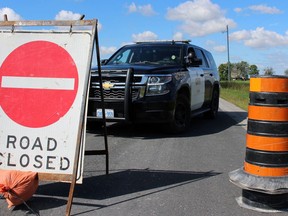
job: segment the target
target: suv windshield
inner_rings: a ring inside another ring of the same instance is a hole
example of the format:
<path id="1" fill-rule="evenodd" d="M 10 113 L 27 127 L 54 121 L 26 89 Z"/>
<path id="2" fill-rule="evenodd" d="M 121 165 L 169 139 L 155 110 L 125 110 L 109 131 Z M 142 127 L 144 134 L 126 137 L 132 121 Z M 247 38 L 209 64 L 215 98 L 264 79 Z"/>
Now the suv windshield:
<path id="1" fill-rule="evenodd" d="M 133 46 L 128 46 L 121 49 L 109 60 L 107 64 L 151 64 L 172 65 L 177 65 L 181 64 L 181 48 L 180 46 L 170 45 L 144 45 L 142 46 L 137 45 Z"/>

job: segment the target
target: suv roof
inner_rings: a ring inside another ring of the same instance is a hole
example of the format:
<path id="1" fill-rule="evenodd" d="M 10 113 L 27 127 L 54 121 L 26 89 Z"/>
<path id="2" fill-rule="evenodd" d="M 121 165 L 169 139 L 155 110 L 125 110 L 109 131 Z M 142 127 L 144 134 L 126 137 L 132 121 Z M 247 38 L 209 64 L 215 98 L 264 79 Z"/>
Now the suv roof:
<path id="1" fill-rule="evenodd" d="M 191 40 L 150 40 L 146 41 L 138 41 L 134 42 L 137 44 L 148 43 L 166 43 L 170 44 L 169 43 L 173 44 L 178 43 L 190 44 Z"/>

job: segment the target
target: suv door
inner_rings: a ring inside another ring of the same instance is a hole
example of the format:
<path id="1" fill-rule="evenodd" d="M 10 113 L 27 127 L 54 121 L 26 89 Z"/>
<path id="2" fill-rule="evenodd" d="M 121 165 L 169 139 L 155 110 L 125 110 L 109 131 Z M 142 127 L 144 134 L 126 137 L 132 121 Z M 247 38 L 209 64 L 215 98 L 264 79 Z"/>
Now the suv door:
<path id="1" fill-rule="evenodd" d="M 193 60 L 193 58 L 197 59 L 197 57 L 194 49 L 190 47 L 187 51 L 187 56 L 189 56 L 189 52 L 193 57 L 191 61 L 193 62 L 187 62 L 188 67 L 186 68 L 188 69 L 191 81 L 191 109 L 192 111 L 197 109 L 201 108 L 204 102 L 205 92 L 205 87 L 204 72 L 202 68 L 196 65 L 194 65 Z"/>
<path id="2" fill-rule="evenodd" d="M 202 68 L 204 76 L 205 84 L 205 104 L 210 104 L 211 100 L 212 100 L 212 96 L 214 79 L 213 69 L 210 67 L 206 57 L 203 50 L 199 49 L 200 48 L 195 48 L 195 51 L 197 58 L 202 59 L 202 64 L 198 67 Z"/>

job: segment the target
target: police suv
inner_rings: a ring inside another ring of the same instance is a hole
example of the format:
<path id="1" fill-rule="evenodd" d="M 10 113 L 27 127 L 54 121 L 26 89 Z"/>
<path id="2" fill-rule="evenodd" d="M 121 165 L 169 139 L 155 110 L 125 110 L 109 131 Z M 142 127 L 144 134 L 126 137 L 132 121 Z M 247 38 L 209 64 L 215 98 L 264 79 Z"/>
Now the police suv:
<path id="1" fill-rule="evenodd" d="M 139 123 L 164 123 L 169 127 L 170 131 L 176 133 L 184 131 L 189 127 L 191 117 L 196 115 L 203 114 L 211 118 L 215 118 L 218 112 L 219 100 L 219 76 L 215 62 L 210 52 L 197 46 L 190 44 L 190 41 L 154 41 L 138 42 L 128 45 L 122 47 L 107 60 L 103 61 L 100 74 L 97 68 L 92 68 L 89 94 L 88 111 L 88 121 L 91 120 L 103 121 L 103 112 L 107 121 L 125 121 Z"/>

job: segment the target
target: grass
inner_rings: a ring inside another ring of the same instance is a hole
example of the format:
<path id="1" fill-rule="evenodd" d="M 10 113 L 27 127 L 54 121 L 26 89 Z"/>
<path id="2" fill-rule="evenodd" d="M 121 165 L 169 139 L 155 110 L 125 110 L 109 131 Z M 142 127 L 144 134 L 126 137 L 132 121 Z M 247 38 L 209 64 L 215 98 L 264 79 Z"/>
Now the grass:
<path id="1" fill-rule="evenodd" d="M 230 81 L 232 82 L 225 81 L 221 81 L 221 84 L 220 97 L 226 100 L 247 111 L 248 110 L 249 98 L 249 89 L 250 85 L 249 81 Z"/>

